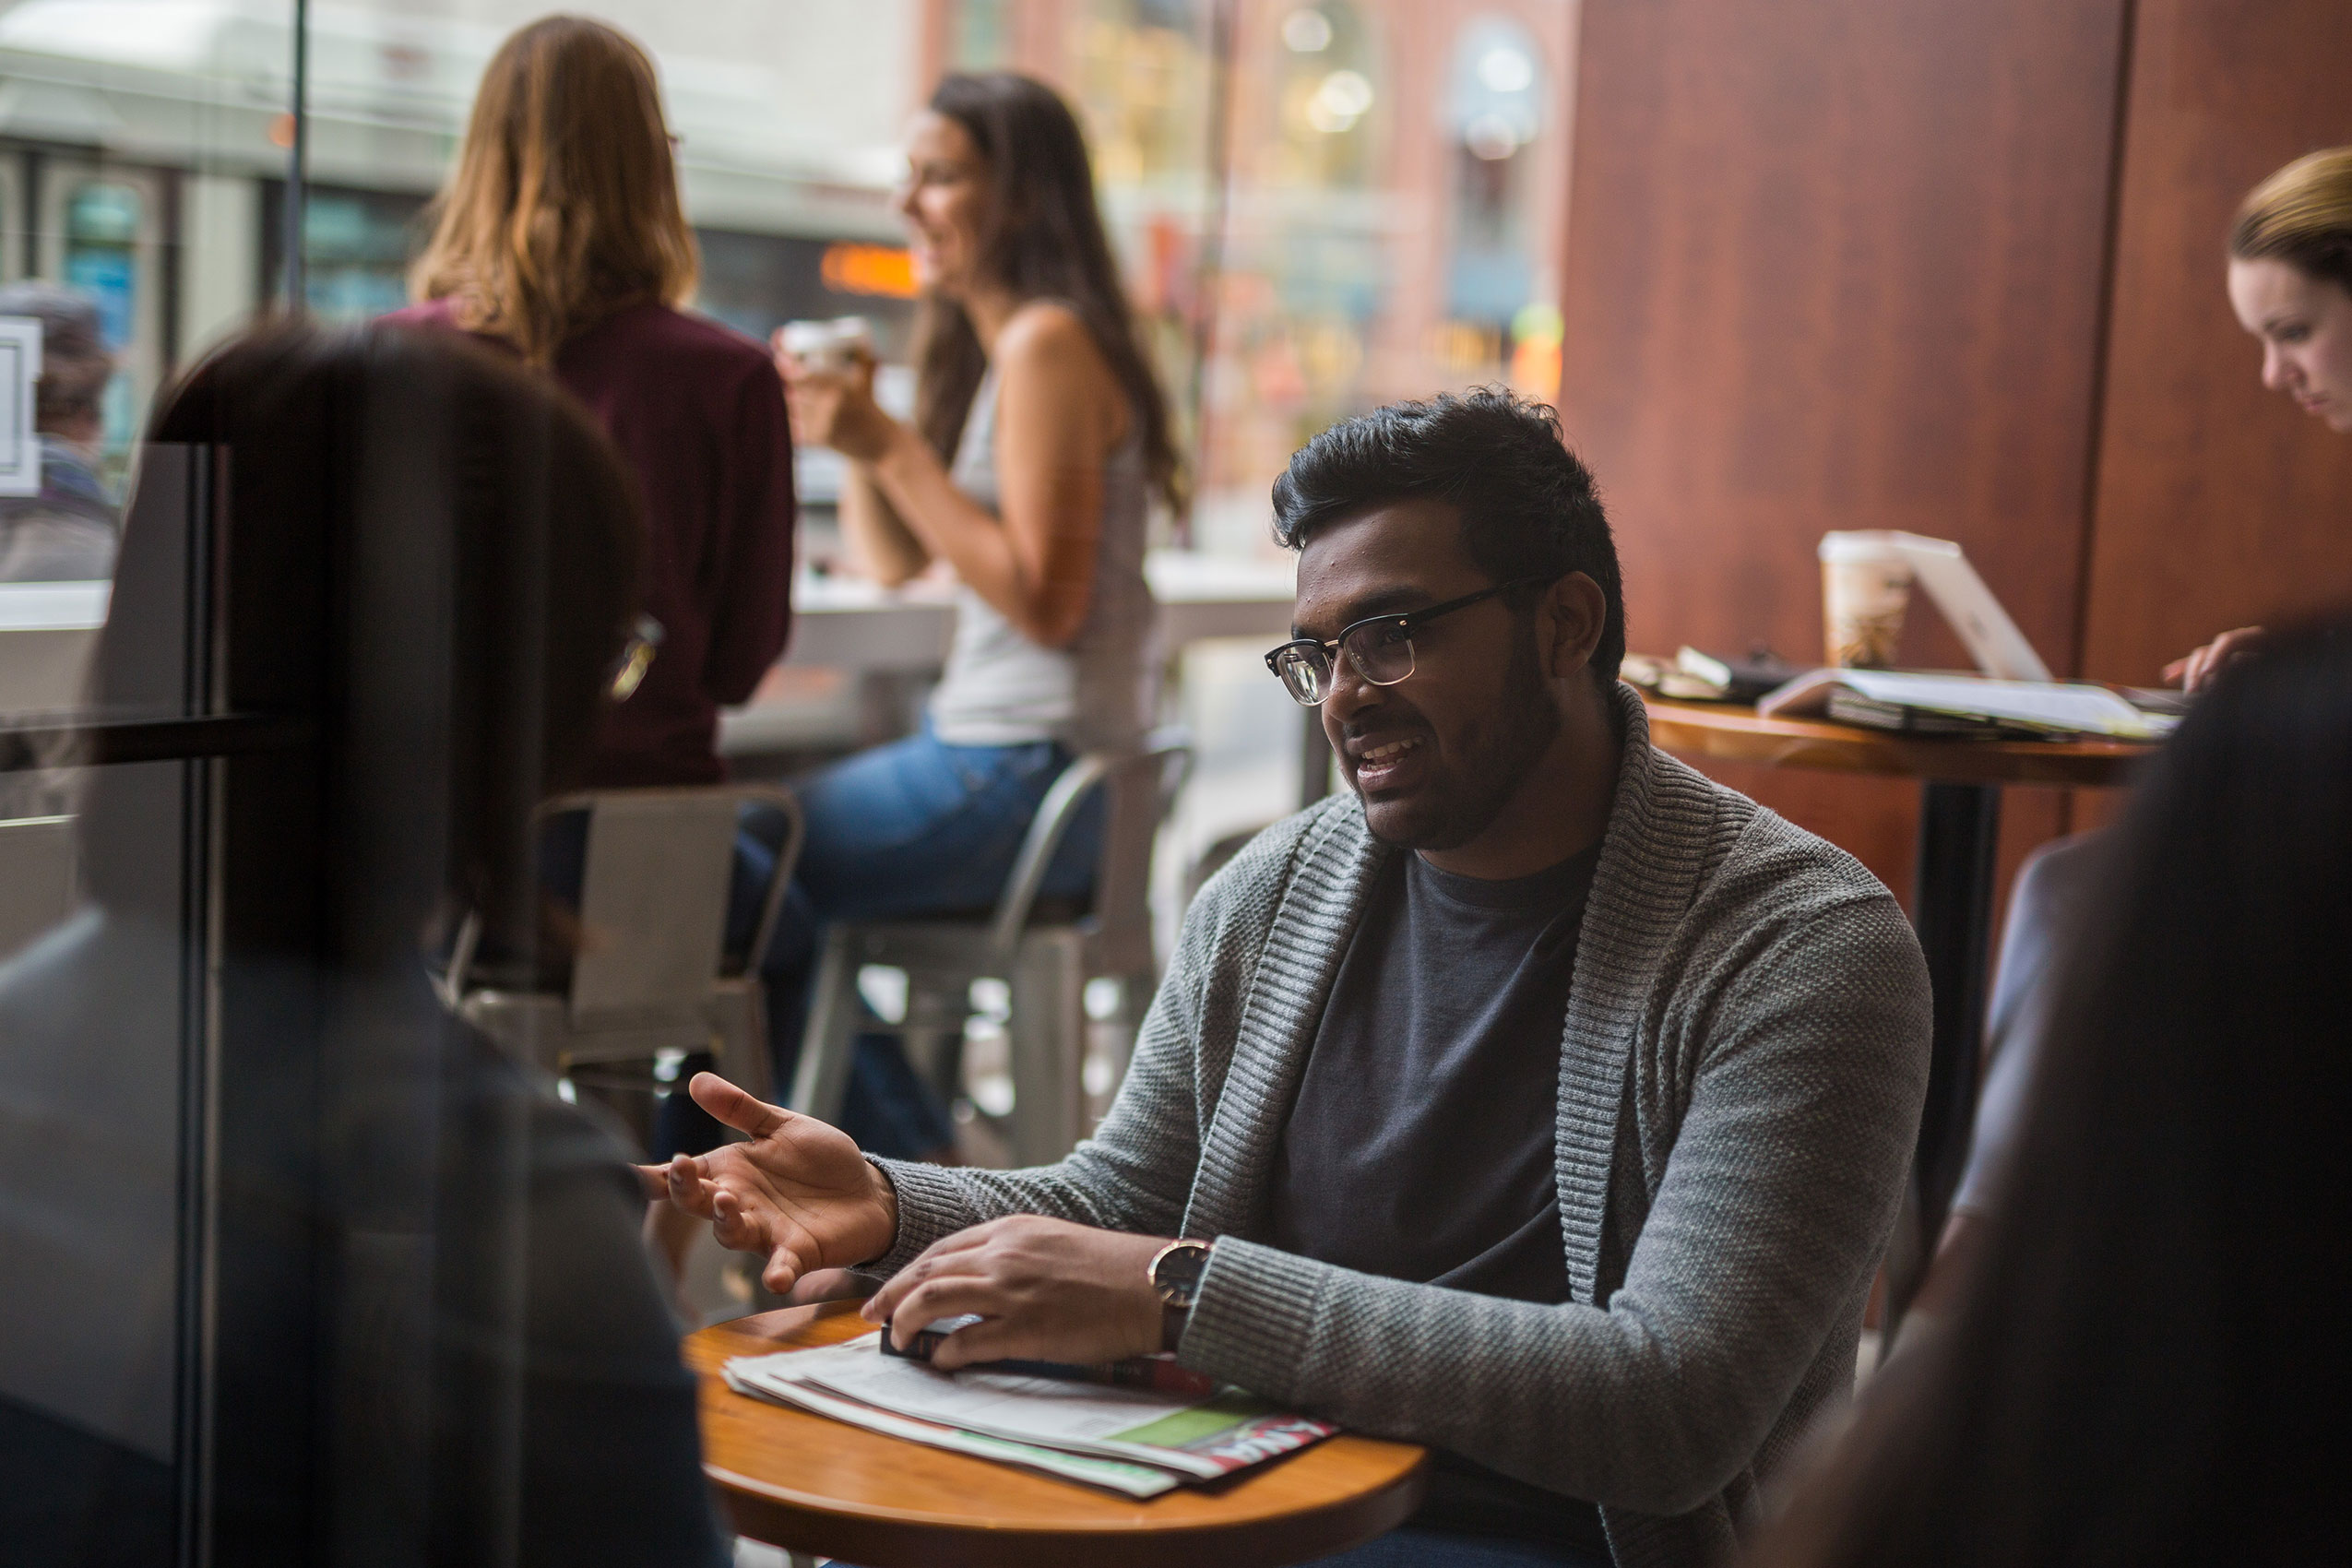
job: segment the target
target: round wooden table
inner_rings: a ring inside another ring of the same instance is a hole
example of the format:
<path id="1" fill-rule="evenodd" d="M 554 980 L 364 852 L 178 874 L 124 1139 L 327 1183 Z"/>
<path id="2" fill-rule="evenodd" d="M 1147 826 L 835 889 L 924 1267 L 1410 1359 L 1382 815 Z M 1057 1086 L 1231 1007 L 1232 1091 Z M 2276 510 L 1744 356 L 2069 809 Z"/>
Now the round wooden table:
<path id="1" fill-rule="evenodd" d="M 1896 1316 L 1918 1279 L 1965 1165 L 1977 1099 L 1978 1062 L 1983 1042 L 2001 790 L 2009 785 L 2080 788 L 2118 786 L 2155 747 L 2150 742 L 2103 739 L 2010 741 L 1911 735 L 1814 720 L 1758 717 L 1752 706 L 1645 699 L 1653 743 L 1685 757 L 1918 779 L 1923 789 L 1912 919 L 1926 958 L 1933 993 L 1933 1045 L 1914 1176 L 1917 1227 L 1912 1266 L 1893 1279 Z"/>
<path id="2" fill-rule="evenodd" d="M 1422 1500 L 1425 1452 L 1419 1446 L 1342 1434 L 1228 1481 L 1138 1501 L 883 1435 L 731 1392 L 719 1373 L 726 1359 L 837 1342 L 866 1331 L 852 1301 L 768 1313 L 701 1330 L 685 1340 L 685 1359 L 698 1375 L 705 1467 L 738 1533 L 799 1553 L 824 1555 L 869 1568 L 1271 1568 L 1348 1549 L 1396 1526 Z"/>
<path id="3" fill-rule="evenodd" d="M 1681 702 L 1648 696 L 1645 700 L 1654 744 L 1673 753 L 1728 761 L 1978 785 L 2035 785 L 2065 788 L 2116 786 L 2125 782 L 2131 767 L 2153 749 L 2149 742 L 2102 739 L 2014 741 L 1908 735 L 1823 721 L 1759 717 L 1751 706 Z"/>

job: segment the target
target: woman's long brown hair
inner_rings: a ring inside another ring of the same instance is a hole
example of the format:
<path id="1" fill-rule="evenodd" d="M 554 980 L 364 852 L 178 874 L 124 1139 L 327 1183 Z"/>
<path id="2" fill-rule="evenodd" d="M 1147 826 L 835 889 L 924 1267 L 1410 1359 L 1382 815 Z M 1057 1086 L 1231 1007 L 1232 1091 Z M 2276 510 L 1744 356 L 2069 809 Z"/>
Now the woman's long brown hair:
<path id="1" fill-rule="evenodd" d="M 652 300 L 681 306 L 692 295 L 698 277 L 698 250 L 684 219 L 653 66 L 644 51 L 625 35 L 600 22 L 559 14 L 529 24 L 505 41 L 484 72 L 456 171 L 438 201 L 434 236 L 410 274 L 411 293 L 421 299 L 452 299 L 458 326 L 508 341 L 531 364 L 545 365 L 567 339 L 621 308 Z"/>
<path id="2" fill-rule="evenodd" d="M 943 77 L 927 106 L 964 128 L 988 168 L 990 196 L 980 236 L 980 268 L 1021 300 L 1051 299 L 1069 306 L 1082 320 L 1124 392 L 1141 434 L 1147 474 L 1174 507 L 1182 508 L 1182 482 L 1165 399 L 1139 338 L 1101 220 L 1083 132 L 1064 101 L 1044 84 L 1015 73 L 953 74 Z M 925 294 L 917 329 L 917 427 L 944 459 L 952 459 L 988 360 L 964 307 L 937 293 Z"/>

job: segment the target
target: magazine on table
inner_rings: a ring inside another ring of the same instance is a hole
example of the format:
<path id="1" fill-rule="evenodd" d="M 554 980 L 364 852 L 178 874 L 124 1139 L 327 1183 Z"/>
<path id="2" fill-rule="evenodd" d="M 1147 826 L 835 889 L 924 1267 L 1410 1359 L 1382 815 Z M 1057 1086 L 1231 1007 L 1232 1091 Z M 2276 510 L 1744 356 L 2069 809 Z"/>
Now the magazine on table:
<path id="1" fill-rule="evenodd" d="M 1214 1480 L 1310 1445 L 1339 1430 L 1331 1423 L 1283 1411 L 1230 1386 L 1202 1396 L 968 1368 L 952 1372 L 878 1353 L 877 1331 L 834 1346 L 731 1360 L 724 1369 L 731 1386 L 880 1431 L 969 1453 L 980 1450 L 936 1435 L 976 1436 L 1034 1451 L 1027 1455 L 995 1450 L 983 1455 L 1064 1475 L 1071 1457 L 1117 1462 L 1120 1471 L 1068 1475 L 1142 1497 L 1168 1488 L 1123 1472 L 1146 1467 L 1169 1482 Z M 927 1435 L 884 1425 L 877 1415 L 933 1428 Z"/>
<path id="2" fill-rule="evenodd" d="M 1141 1499 L 1170 1491 L 1180 1484 L 1178 1477 L 1157 1467 L 1027 1444 L 902 1416 L 831 1395 L 814 1384 L 802 1384 L 786 1379 L 746 1376 L 732 1362 L 721 1370 L 726 1382 L 739 1394 L 785 1404 L 884 1434 L 1124 1493 Z"/>

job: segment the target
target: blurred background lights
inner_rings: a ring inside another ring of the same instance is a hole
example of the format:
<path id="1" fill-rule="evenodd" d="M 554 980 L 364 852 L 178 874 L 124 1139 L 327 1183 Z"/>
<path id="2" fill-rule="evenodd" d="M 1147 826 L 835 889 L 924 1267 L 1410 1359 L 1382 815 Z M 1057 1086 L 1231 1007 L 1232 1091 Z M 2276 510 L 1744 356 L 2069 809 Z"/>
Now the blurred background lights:
<path id="1" fill-rule="evenodd" d="M 1509 94 L 1523 93 L 1532 86 L 1535 78 L 1535 65 L 1526 52 L 1514 43 L 1503 43 L 1490 49 L 1480 57 L 1477 69 L 1481 84 L 1494 92 Z"/>
<path id="2" fill-rule="evenodd" d="M 1341 69 L 1326 76 L 1308 104 L 1308 118 L 1316 130 L 1326 133 L 1339 133 L 1348 129 L 1372 107 L 1374 92 L 1367 77 L 1355 70 Z"/>
<path id="3" fill-rule="evenodd" d="M 1479 115 L 1464 128 L 1464 141 L 1473 155 L 1484 160 L 1491 161 L 1509 158 L 1522 144 L 1521 127 L 1502 114 L 1491 113 Z"/>
<path id="4" fill-rule="evenodd" d="M 1291 52 L 1302 53 L 1321 53 L 1329 47 L 1334 36 L 1331 22 L 1320 10 L 1308 6 L 1293 10 L 1284 19 L 1281 31 L 1284 43 Z"/>

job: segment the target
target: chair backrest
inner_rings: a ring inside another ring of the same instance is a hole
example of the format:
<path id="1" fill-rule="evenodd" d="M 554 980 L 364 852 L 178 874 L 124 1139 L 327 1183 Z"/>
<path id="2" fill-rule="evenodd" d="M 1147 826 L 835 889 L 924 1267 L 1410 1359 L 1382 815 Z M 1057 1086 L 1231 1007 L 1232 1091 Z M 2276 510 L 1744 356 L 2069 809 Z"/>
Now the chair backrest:
<path id="1" fill-rule="evenodd" d="M 1120 759 L 1106 772 L 1107 814 L 1095 888 L 1095 917 L 1104 940 L 1139 939 L 1146 956 L 1150 950 L 1151 868 L 1158 835 L 1188 773 L 1192 756 L 1188 737 L 1164 733 L 1152 736 L 1140 754 Z"/>
<path id="2" fill-rule="evenodd" d="M 1088 792 L 1099 783 L 1107 797 L 1103 836 L 1096 870 L 1092 920 L 1095 938 L 1111 966 L 1140 969 L 1151 967 L 1150 869 L 1157 833 L 1182 783 L 1191 761 L 1190 739 L 1179 731 L 1161 731 L 1146 738 L 1139 751 L 1123 754 L 1093 753 L 1075 759 L 1055 781 L 1039 809 L 991 923 L 995 944 L 1008 956 L 1018 942 L 1048 866 Z"/>
<path id="3" fill-rule="evenodd" d="M 792 839 L 766 892 L 761 932 L 751 951 L 762 950 L 796 856 L 799 832 L 798 804 L 785 791 L 759 787 L 720 787 L 600 791 L 548 802 L 547 815 L 585 808 L 589 815 L 579 907 L 581 943 L 572 966 L 569 1008 L 575 1027 L 590 1028 L 695 1006 L 708 997 L 720 970 L 738 827 L 743 804 L 761 801 L 786 814 Z"/>
<path id="4" fill-rule="evenodd" d="M 720 957 L 737 816 L 733 799 L 694 791 L 608 792 L 582 802 L 588 814 L 579 906 L 580 943 L 572 961 L 569 1003 L 573 1024 L 584 1028 L 691 1007 L 708 994 Z"/>
<path id="5" fill-rule="evenodd" d="M 0 821 L 0 959 L 65 919 L 74 906 L 77 862 L 74 819 L 66 816 L 45 816 Z"/>
<path id="6" fill-rule="evenodd" d="M 621 1028 L 691 1013 L 710 998 L 723 970 L 726 925 L 737 835 L 745 806 L 758 804 L 775 813 L 783 826 L 750 953 L 763 953 L 775 928 L 799 850 L 802 828 L 797 800 L 784 790 L 764 786 L 722 786 L 579 792 L 544 802 L 535 814 L 542 829 L 556 818 L 576 814 L 587 816 L 579 898 L 580 945 L 572 959 L 566 1004 L 573 1028 L 583 1030 Z M 469 992 L 480 921 L 470 916 L 460 932 L 447 973 L 436 982 L 451 1006 Z"/>

